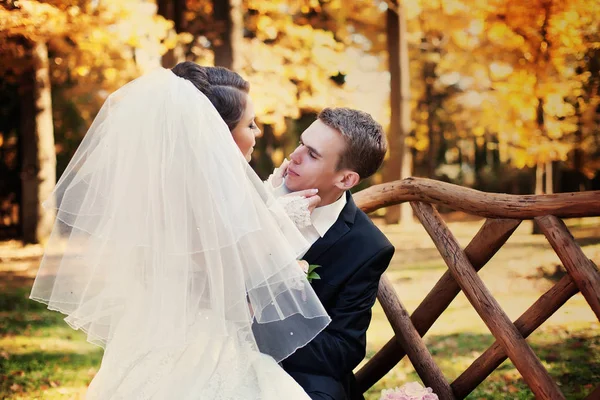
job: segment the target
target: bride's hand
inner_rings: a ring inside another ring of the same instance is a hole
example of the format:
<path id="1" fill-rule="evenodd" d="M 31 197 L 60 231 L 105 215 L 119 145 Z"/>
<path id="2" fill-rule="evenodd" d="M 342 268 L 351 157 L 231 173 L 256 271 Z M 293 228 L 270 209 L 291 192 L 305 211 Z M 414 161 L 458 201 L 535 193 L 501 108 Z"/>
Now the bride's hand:
<path id="1" fill-rule="evenodd" d="M 298 196 L 306 198 L 308 201 L 308 207 L 309 213 L 312 213 L 316 207 L 320 204 L 321 200 L 320 196 L 318 196 L 318 189 L 308 189 L 306 190 L 294 192 L 287 194 L 282 197 L 291 197 Z"/>
<path id="2" fill-rule="evenodd" d="M 287 174 L 288 167 L 290 162 L 288 159 L 285 159 L 279 167 L 275 169 L 271 178 L 271 183 L 274 188 L 276 188 L 280 186 L 283 182 L 283 180 Z"/>
<path id="3" fill-rule="evenodd" d="M 298 264 L 305 274 L 308 274 L 309 266 L 308 262 L 304 260 L 297 260 Z"/>

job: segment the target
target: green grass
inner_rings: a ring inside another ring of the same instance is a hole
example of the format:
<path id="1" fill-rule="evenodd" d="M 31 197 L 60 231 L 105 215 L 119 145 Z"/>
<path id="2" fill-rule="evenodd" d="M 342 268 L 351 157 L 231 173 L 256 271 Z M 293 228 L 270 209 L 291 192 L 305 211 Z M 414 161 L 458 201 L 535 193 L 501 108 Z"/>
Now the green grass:
<path id="1" fill-rule="evenodd" d="M 81 332 L 73 331 L 63 320 L 63 316 L 59 313 L 46 310 L 45 305 L 28 300 L 29 286 L 19 286 L 26 281 L 20 280 L 16 287 L 5 280 L 0 302 L 0 399 L 74 399 L 83 398 L 83 393 L 99 367 L 102 353 L 99 348 L 86 342 L 85 337 Z"/>
<path id="2" fill-rule="evenodd" d="M 581 328 L 570 330 L 555 327 L 543 328 L 535 332 L 528 341 L 550 374 L 558 384 L 567 399 L 582 399 L 594 389 L 593 383 L 600 382 L 600 336 L 597 323 L 594 329 Z M 426 336 L 426 343 L 434 359 L 449 380 L 455 379 L 480 355 L 494 342 L 493 335 L 487 334 L 456 333 L 458 334 Z M 506 361 L 472 393 L 466 399 L 534 399 L 534 396 L 510 361 Z M 367 400 L 377 400 L 382 389 L 398 386 L 410 381 L 420 381 L 409 360 L 405 358 L 366 394 Z"/>
<path id="3" fill-rule="evenodd" d="M 68 327 L 61 314 L 46 310 L 45 306 L 27 299 L 42 249 L 35 246 L 22 247 L 17 243 L 0 243 L 0 399 L 82 399 L 87 386 L 99 368 L 103 350 L 86 342 L 83 334 Z M 527 340 L 568 399 L 583 399 L 600 381 L 600 324 L 581 295 L 577 294 Z M 523 223 L 506 245 L 479 274 L 511 320 L 515 320 L 561 276 L 560 262 L 543 237 L 530 235 L 532 225 Z M 432 327 L 424 338 L 429 350 L 449 381 L 457 377 L 495 341 L 464 295 L 460 294 Z M 446 270 L 446 266 L 421 226 L 408 227 L 391 226 L 382 228 L 398 249 L 387 273 L 405 306 L 411 313 Z M 471 394 L 467 399 L 534 399 L 533 395 L 511 362 L 507 360 Z M 600 221 L 566 221 L 588 257 L 598 264 L 600 260 Z M 420 380 L 406 357 L 367 393 L 367 400 L 377 400 L 382 389 Z M 392 337 L 393 333 L 380 306 L 376 304 L 368 335 L 367 360 Z M 466 246 L 482 223 L 481 222 L 449 223 L 450 227 L 462 246 Z"/>

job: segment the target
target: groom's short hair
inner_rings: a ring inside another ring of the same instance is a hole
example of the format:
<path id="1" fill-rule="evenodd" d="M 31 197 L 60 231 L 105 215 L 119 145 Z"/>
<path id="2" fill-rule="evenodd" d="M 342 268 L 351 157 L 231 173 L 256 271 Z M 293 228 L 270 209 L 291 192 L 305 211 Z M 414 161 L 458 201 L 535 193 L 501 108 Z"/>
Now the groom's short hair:
<path id="1" fill-rule="evenodd" d="M 361 179 L 365 179 L 373 175 L 382 165 L 387 149 L 387 143 L 385 134 L 381 125 L 374 120 L 370 114 L 362 111 L 346 108 L 325 108 L 319 113 L 318 117 L 321 122 L 341 133 L 345 140 L 346 144 L 346 149 L 341 155 L 337 166 L 338 170 L 343 169 L 349 169 L 357 173 Z"/>

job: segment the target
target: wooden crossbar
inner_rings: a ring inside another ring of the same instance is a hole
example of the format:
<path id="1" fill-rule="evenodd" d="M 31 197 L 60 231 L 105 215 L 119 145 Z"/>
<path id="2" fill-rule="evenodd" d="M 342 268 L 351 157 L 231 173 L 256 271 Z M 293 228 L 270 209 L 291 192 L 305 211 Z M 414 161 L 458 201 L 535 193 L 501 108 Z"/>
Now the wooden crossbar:
<path id="1" fill-rule="evenodd" d="M 353 198 L 362 210 L 368 213 L 381 208 L 409 201 L 419 201 L 451 207 L 452 209 L 487 218 L 532 219 L 537 216 L 552 215 L 562 218 L 600 216 L 600 191 L 592 191 L 543 195 L 516 195 L 488 193 L 426 178 L 410 178 L 374 186 L 356 193 Z"/>

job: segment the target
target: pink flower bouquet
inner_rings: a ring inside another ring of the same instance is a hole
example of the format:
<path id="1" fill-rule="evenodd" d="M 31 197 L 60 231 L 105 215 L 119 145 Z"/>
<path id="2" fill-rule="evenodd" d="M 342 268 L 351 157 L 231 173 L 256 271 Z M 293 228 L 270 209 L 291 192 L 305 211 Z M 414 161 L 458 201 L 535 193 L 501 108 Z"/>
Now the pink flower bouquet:
<path id="1" fill-rule="evenodd" d="M 412 382 L 404 385 L 400 387 L 393 389 L 384 389 L 381 393 L 380 400 L 440 400 L 430 387 L 425 388 L 417 382 Z"/>

